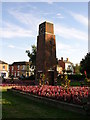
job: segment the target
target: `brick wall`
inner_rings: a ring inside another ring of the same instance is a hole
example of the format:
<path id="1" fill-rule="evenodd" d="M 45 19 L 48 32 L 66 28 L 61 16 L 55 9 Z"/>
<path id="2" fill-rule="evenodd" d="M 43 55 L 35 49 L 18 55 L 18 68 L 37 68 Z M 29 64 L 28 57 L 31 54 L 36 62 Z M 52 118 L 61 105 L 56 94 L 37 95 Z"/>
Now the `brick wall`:
<path id="1" fill-rule="evenodd" d="M 39 35 L 37 37 L 37 48 L 36 63 L 36 73 L 37 75 L 38 71 L 42 71 L 47 76 L 48 69 L 49 70 L 51 68 L 55 71 L 54 75 L 55 73 L 55 77 L 56 75 L 56 45 L 54 32 L 53 25 L 52 23 L 45 22 L 39 25 Z"/>

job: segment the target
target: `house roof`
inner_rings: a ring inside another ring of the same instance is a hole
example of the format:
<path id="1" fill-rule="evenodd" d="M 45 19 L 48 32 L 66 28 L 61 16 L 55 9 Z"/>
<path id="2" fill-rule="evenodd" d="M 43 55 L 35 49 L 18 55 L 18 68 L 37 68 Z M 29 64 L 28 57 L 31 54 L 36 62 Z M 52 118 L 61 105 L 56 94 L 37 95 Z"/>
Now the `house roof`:
<path id="1" fill-rule="evenodd" d="M 9 64 L 5 62 L 0 60 L 0 64 Z"/>
<path id="2" fill-rule="evenodd" d="M 72 62 L 64 60 L 65 64 L 66 63 L 74 64 Z"/>
<path id="3" fill-rule="evenodd" d="M 65 63 L 74 64 L 72 62 L 65 60 L 58 60 L 58 63 L 59 65 L 63 63 L 64 65 Z"/>
<path id="4" fill-rule="evenodd" d="M 20 62 L 15 62 L 12 64 L 10 65 L 24 65 L 29 64 L 29 62 L 23 61 L 18 61 Z"/>

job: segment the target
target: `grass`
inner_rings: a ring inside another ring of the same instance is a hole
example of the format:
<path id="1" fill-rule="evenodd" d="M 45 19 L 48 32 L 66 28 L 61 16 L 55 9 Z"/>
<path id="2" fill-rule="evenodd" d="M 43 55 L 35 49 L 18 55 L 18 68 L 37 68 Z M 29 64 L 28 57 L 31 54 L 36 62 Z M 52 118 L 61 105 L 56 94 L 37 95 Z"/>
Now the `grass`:
<path id="1" fill-rule="evenodd" d="M 81 115 L 77 113 L 74 113 L 69 111 L 63 110 L 59 108 L 54 107 L 46 105 L 46 104 L 33 101 L 25 98 L 18 95 L 16 95 L 9 91 L 5 90 L 2 93 L 2 113 L 3 119 L 7 120 L 5 119 L 8 118 L 52 118 L 73 119 L 73 120 L 77 118 L 82 119 L 84 118 L 87 119 L 89 118 L 89 116 Z"/>

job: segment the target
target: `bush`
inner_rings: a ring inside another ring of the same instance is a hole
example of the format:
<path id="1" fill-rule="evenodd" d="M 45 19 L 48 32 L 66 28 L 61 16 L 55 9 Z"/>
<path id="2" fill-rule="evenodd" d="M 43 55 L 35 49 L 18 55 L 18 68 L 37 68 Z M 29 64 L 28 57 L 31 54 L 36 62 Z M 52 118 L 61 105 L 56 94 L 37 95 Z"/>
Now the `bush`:
<path id="1" fill-rule="evenodd" d="M 19 76 L 19 80 L 35 80 L 35 76 L 33 75 L 26 77 L 21 76 L 20 78 Z"/>
<path id="2" fill-rule="evenodd" d="M 90 78 L 90 74 L 87 74 L 87 78 Z"/>
<path id="3" fill-rule="evenodd" d="M 84 81 L 85 77 L 85 75 L 75 74 L 71 75 L 68 75 L 68 79 L 70 79 L 72 81 Z M 59 79 L 61 80 L 61 76 L 63 75 L 59 75 L 58 78 Z"/>
<path id="4" fill-rule="evenodd" d="M 30 76 L 25 78 L 27 80 L 35 80 L 35 76 L 33 75 Z"/>
<path id="5" fill-rule="evenodd" d="M 68 78 L 75 81 L 84 81 L 85 77 L 85 75 L 75 74 L 77 75 L 69 75 Z"/>

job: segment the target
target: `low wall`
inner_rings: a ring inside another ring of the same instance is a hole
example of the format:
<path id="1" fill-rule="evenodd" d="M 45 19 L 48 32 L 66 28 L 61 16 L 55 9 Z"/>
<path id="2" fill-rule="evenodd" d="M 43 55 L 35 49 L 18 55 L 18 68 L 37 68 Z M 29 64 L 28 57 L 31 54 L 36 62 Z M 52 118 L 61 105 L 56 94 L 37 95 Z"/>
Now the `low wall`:
<path id="1" fill-rule="evenodd" d="M 12 81 L 11 79 L 7 79 L 3 82 L 1 83 L 6 84 L 4 83 L 9 84 L 14 84 L 27 85 L 34 85 L 35 84 L 35 80 L 23 80 L 15 79 Z"/>
<path id="2" fill-rule="evenodd" d="M 52 99 L 48 98 L 35 95 L 28 93 L 23 92 L 15 90 L 16 89 L 10 89 L 7 91 L 10 91 L 17 95 L 22 96 L 31 100 L 33 100 L 37 102 L 38 101 L 39 102 L 46 103 L 44 104 L 49 105 L 57 107 L 62 109 L 71 111 L 76 112 L 82 114 L 87 114 L 87 113 L 83 106 L 78 105 L 64 102 Z"/>

